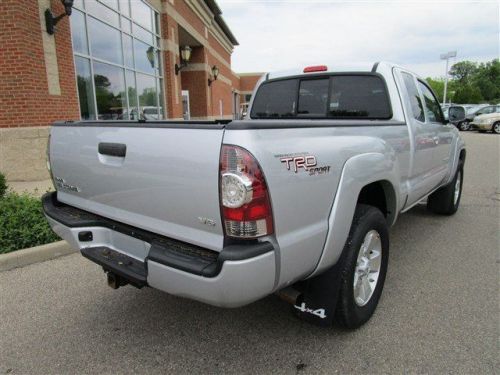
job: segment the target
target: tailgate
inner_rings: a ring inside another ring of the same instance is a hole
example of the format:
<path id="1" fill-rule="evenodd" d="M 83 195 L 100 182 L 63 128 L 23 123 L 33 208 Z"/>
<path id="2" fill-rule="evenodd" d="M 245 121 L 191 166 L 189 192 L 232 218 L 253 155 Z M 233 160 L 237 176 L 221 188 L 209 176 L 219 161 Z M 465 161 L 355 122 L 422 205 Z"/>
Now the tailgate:
<path id="1" fill-rule="evenodd" d="M 223 125 L 179 125 L 143 127 L 139 124 L 91 124 L 56 124 L 51 130 L 50 158 L 53 177 L 58 193 L 59 201 L 99 215 L 162 235 L 215 250 L 221 250 L 223 245 L 223 234 L 219 204 L 219 157 L 224 129 Z"/>

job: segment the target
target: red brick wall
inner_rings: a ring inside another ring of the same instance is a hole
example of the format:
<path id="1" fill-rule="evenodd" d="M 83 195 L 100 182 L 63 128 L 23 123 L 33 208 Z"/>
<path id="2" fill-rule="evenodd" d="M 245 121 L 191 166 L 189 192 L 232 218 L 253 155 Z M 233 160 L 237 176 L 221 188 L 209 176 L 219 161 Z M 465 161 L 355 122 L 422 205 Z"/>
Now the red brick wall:
<path id="1" fill-rule="evenodd" d="M 256 73 L 256 75 L 249 76 L 245 75 L 246 76 L 240 76 L 240 83 L 239 90 L 242 91 L 253 91 L 258 81 L 261 77 L 263 73 Z"/>
<path id="2" fill-rule="evenodd" d="M 61 95 L 49 95 L 43 48 L 38 2 L 33 0 L 1 0 L 0 5 L 0 24 L 2 25 L 0 35 L 0 109 L 0 127 L 9 127 L 46 126 L 57 120 L 79 119 L 79 113 L 70 32 L 68 18 L 61 20 L 57 26 L 55 37 Z M 55 14 L 60 14 L 63 10 L 60 1 L 52 0 L 52 9 Z"/>

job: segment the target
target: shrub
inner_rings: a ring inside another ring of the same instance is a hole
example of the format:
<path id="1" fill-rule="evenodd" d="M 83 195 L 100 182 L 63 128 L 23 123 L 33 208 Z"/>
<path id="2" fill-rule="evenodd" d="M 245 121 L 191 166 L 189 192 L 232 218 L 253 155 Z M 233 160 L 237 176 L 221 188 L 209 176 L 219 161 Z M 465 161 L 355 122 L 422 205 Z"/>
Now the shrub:
<path id="1" fill-rule="evenodd" d="M 7 190 L 8 186 L 7 185 L 5 176 L 0 172 L 0 198 L 2 198 L 5 194 Z"/>
<path id="2" fill-rule="evenodd" d="M 8 192 L 0 201 L 0 253 L 7 253 L 16 250 L 45 244 L 59 240 L 57 235 L 52 231 L 46 219 L 43 214 L 41 200 L 38 198 L 25 194 L 20 195 L 16 193 Z"/>

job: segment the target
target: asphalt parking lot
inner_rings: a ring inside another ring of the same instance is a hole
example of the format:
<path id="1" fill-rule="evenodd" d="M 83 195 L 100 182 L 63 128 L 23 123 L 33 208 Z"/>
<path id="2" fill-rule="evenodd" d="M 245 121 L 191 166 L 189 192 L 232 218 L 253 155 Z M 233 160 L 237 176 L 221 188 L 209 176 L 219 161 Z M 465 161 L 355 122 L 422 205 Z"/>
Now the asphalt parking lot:
<path id="1" fill-rule="evenodd" d="M 440 217 L 428 213 L 423 205 L 402 216 L 391 232 L 391 250 L 388 276 L 381 301 L 373 319 L 359 330 L 351 332 L 333 328 L 327 329 L 309 325 L 292 316 L 288 305 L 274 295 L 244 308 L 225 310 L 174 297 L 152 289 L 121 288 L 115 291 L 107 287 L 102 269 L 77 254 L 38 264 L 0 273 L 0 373 L 167 373 L 362 373 L 494 373 L 499 370 L 498 350 L 499 328 L 499 238 L 500 190 L 499 183 L 500 137 L 490 134 L 466 133 L 464 137 L 468 147 L 462 205 L 454 217 Z"/>

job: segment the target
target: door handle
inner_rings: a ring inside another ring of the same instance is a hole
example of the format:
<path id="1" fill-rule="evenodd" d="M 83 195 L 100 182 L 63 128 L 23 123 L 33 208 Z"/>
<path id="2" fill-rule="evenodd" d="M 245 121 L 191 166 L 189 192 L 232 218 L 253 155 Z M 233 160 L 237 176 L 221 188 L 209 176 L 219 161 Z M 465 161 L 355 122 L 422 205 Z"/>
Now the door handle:
<path id="1" fill-rule="evenodd" d="M 126 146 L 125 144 L 117 143 L 107 143 L 103 142 L 105 143 L 99 143 L 98 148 L 98 150 L 99 154 L 112 156 L 119 157 L 125 157 L 126 155 Z"/>

